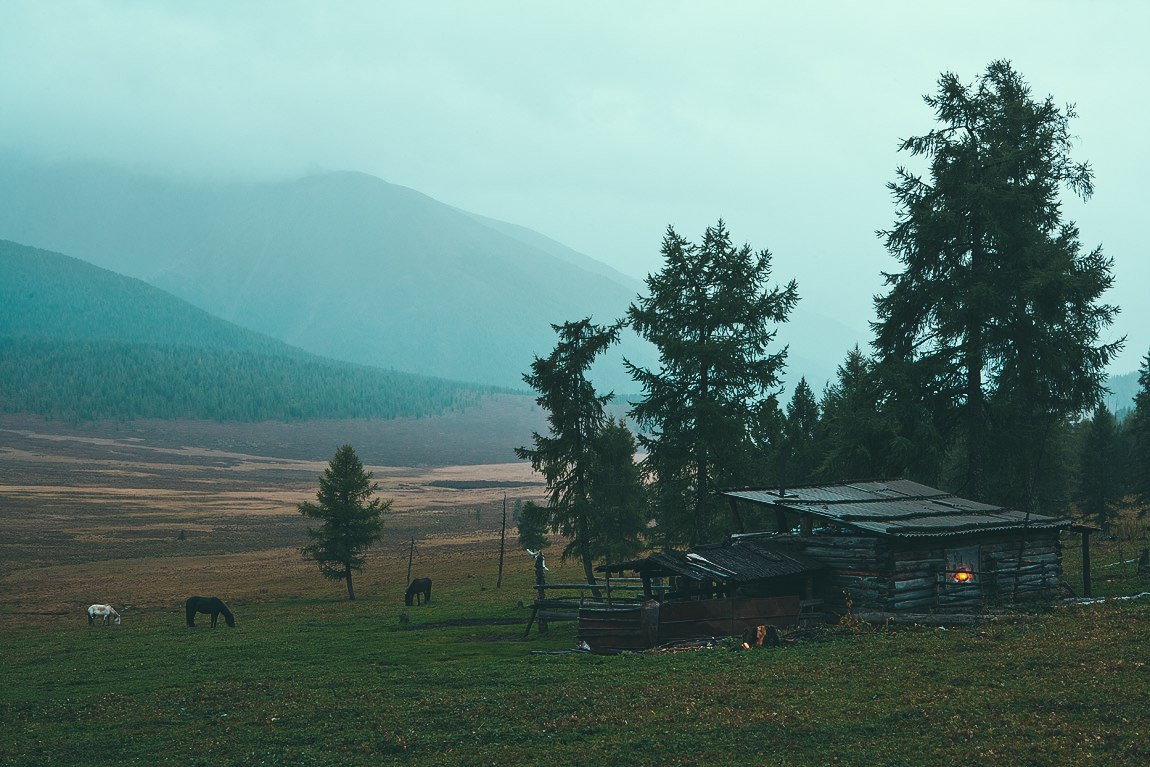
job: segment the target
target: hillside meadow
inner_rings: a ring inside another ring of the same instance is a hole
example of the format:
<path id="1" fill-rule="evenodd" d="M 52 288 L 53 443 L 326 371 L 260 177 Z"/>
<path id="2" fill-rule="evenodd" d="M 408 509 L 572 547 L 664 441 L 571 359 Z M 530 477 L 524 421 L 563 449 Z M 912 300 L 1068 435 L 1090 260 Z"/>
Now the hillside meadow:
<path id="1" fill-rule="evenodd" d="M 475 765 L 502 764 L 679 765 L 756 763 L 772 765 L 1140 765 L 1150 762 L 1150 599 L 1067 606 L 960 630 L 847 622 L 790 633 L 784 649 L 744 651 L 724 640 L 711 649 L 598 656 L 575 652 L 574 625 L 555 621 L 546 635 L 524 635 L 533 576 L 530 558 L 509 543 L 503 583 L 497 587 L 499 525 L 503 499 L 539 499 L 544 489 L 523 463 L 371 466 L 394 509 L 349 602 L 341 584 L 323 580 L 298 554 L 306 523 L 294 506 L 311 496 L 325 461 L 150 442 L 139 437 L 56 434 L 0 427 L 0 645 L 7 684 L 0 687 L 0 765 Z M 1145 528 L 1131 523 L 1131 540 L 1099 542 L 1094 548 L 1095 593 L 1114 596 L 1150 590 L 1133 565 Z M 182 601 L 192 593 L 215 594 L 230 604 L 237 627 L 184 626 Z M 435 580 L 431 605 L 407 607 L 401 601 L 410 554 L 413 573 Z M 104 600 L 122 609 L 122 625 L 88 627 L 84 609 Z M 550 557 L 551 580 L 576 580 L 576 567 Z M 1067 537 L 1068 577 L 1077 584 L 1077 538 Z"/>

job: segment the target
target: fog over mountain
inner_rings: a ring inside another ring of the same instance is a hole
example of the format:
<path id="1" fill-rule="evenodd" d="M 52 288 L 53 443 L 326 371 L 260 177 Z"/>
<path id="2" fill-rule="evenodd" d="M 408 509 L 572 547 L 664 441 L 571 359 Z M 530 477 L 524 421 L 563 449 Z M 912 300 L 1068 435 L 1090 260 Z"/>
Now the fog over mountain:
<path id="1" fill-rule="evenodd" d="M 151 283 L 219 317 L 327 357 L 447 378 L 523 388 L 521 377 L 535 355 L 546 355 L 555 343 L 551 324 L 590 316 L 602 324 L 621 318 L 643 284 L 526 228 L 461 211 L 416 192 L 358 172 L 325 173 L 277 183 L 175 182 L 91 164 L 39 165 L 0 156 L 0 238 L 58 251 Z M 851 345 L 867 342 L 864 333 L 799 307 L 779 338 L 790 345 L 789 380 L 805 375 L 819 390 Z M 598 386 L 625 394 L 636 390 L 622 367 L 621 356 L 647 366 L 657 363 L 654 350 L 630 335 L 595 370 Z"/>

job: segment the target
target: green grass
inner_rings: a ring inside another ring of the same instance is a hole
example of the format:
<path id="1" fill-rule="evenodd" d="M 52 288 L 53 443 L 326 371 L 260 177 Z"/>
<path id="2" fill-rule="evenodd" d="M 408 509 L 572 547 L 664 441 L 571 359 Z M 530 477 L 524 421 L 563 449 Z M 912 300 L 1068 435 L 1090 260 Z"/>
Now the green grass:
<path id="1" fill-rule="evenodd" d="M 525 611 L 511 603 L 518 591 L 486 592 L 485 600 L 407 608 L 375 600 L 283 602 L 236 606 L 238 628 L 186 628 L 176 611 L 128 612 L 121 627 L 89 628 L 82 619 L 16 626 L 4 638 L 0 715 L 7 737 L 0 741 L 1 765 L 378 765 L 584 764 L 593 765 L 767 764 L 774 765 L 1133 765 L 1150 763 L 1150 671 L 1147 654 L 1150 602 L 1059 608 L 1030 620 L 961 630 L 914 628 L 860 632 L 839 626 L 780 650 L 740 651 L 725 647 L 705 651 L 611 656 L 531 654 L 574 646 L 574 626 L 555 622 L 548 636 L 522 640 L 522 625 L 449 625 L 462 618 L 526 618 Z M 398 625 L 402 610 L 412 617 L 409 628 Z"/>

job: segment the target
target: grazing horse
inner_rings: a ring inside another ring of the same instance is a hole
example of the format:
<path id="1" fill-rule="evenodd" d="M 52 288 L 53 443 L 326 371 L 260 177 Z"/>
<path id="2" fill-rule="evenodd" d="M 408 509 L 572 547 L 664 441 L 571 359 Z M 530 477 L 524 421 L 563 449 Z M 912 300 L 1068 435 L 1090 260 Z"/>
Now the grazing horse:
<path id="1" fill-rule="evenodd" d="M 108 626 L 111 619 L 118 626 L 121 622 L 121 618 L 117 611 L 110 605 L 104 604 L 93 604 L 87 610 L 89 626 L 93 626 L 97 618 L 101 620 L 103 625 Z"/>
<path id="2" fill-rule="evenodd" d="M 409 606 L 413 605 L 413 598 L 416 604 L 420 604 L 423 602 L 430 603 L 432 582 L 430 578 L 418 578 L 413 580 L 407 589 L 405 595 L 405 604 Z"/>
<path id="3" fill-rule="evenodd" d="M 186 610 L 186 622 L 188 627 L 195 627 L 194 618 L 196 613 L 210 614 L 212 628 L 216 627 L 218 615 L 223 614 L 226 623 L 230 628 L 235 626 L 234 616 L 225 604 L 217 597 L 193 596 L 187 599 L 185 604 Z"/>

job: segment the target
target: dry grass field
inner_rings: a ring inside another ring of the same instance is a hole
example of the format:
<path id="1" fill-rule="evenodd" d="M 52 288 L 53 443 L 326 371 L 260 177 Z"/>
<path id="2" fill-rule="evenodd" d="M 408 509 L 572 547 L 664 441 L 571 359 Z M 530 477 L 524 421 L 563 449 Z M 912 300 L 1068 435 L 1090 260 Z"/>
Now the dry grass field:
<path id="1" fill-rule="evenodd" d="M 291 441 L 309 445 L 307 425 L 251 426 L 245 448 L 242 426 L 186 423 L 168 431 L 151 424 L 69 426 L 35 419 L 10 417 L 0 421 L 0 605 L 0 629 L 8 620 L 79 620 L 88 603 L 106 602 L 135 611 L 177 610 L 190 593 L 216 594 L 233 603 L 345 596 L 341 583 L 322 580 L 315 565 L 300 558 L 308 521 L 295 511 L 298 503 L 314 499 L 318 478 L 335 448 L 341 442 L 333 424 L 311 425 L 315 446 L 292 448 Z M 372 464 L 370 455 L 382 452 L 368 442 L 361 456 L 380 486 L 380 496 L 392 501 L 382 541 L 369 553 L 367 569 L 356 579 L 357 597 L 398 602 L 406 582 L 409 553 L 414 575 L 434 578 L 438 593 L 448 593 L 456 581 L 483 589 L 493 587 L 497 575 L 500 527 L 505 495 L 508 509 L 507 578 L 522 580 L 531 569 L 531 560 L 518 550 L 510 517 L 516 500 L 542 499 L 542 482 L 525 463 L 485 463 L 406 466 Z M 466 457 L 497 453 L 499 447 L 477 444 L 462 452 Z M 365 435 L 370 424 L 351 424 L 351 437 Z M 529 590 L 517 597 L 530 600 Z"/>

